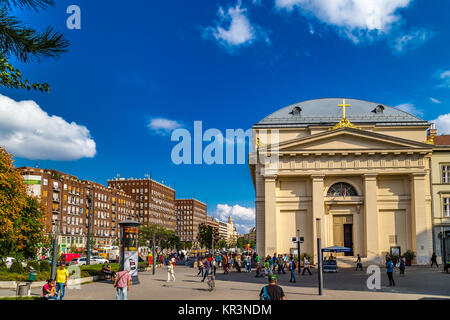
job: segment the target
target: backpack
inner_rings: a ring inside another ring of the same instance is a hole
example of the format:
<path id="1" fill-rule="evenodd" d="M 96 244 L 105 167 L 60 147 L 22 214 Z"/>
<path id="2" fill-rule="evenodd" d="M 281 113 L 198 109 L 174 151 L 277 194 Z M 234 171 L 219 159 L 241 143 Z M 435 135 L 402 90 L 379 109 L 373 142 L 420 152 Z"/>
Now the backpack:
<path id="1" fill-rule="evenodd" d="M 263 289 L 263 295 L 261 296 L 261 300 L 271 300 L 271 299 L 267 291 L 267 287 L 265 286 Z"/>
<path id="2" fill-rule="evenodd" d="M 291 266 L 292 270 L 295 270 L 296 268 L 296 263 L 293 261 L 292 260 Z"/>

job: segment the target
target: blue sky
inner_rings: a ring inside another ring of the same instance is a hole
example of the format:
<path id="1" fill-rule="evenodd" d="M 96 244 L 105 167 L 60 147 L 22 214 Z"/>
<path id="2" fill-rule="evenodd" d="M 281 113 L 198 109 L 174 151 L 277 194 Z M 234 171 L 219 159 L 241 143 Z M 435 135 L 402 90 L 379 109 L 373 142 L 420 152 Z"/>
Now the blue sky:
<path id="1" fill-rule="evenodd" d="M 170 141 L 170 130 L 179 127 L 192 130 L 194 120 L 202 121 L 204 129 L 248 128 L 269 114 L 284 106 L 303 100 L 326 97 L 347 97 L 369 100 L 400 108 L 428 120 L 436 120 L 440 133 L 450 132 L 450 80 L 449 1 L 401 0 L 323 0 L 161 1 L 141 1 L 130 6 L 102 1 L 57 1 L 56 7 L 43 12 L 16 12 L 28 23 L 40 29 L 51 24 L 71 41 L 70 51 L 57 60 L 45 60 L 38 64 L 22 64 L 10 59 L 30 81 L 47 81 L 51 86 L 50 94 L 0 89 L 0 143 L 17 155 L 15 164 L 53 168 L 104 184 L 119 173 L 123 177 L 142 177 L 150 172 L 153 178 L 176 187 L 178 197 L 195 197 L 207 203 L 209 212 L 224 219 L 231 214 L 239 226 L 238 231 L 243 232 L 254 224 L 254 191 L 247 165 L 173 165 L 170 152 L 176 143 Z M 81 8 L 81 30 L 68 30 L 66 8 L 73 3 Z M 34 102 L 16 103 L 25 100 Z"/>

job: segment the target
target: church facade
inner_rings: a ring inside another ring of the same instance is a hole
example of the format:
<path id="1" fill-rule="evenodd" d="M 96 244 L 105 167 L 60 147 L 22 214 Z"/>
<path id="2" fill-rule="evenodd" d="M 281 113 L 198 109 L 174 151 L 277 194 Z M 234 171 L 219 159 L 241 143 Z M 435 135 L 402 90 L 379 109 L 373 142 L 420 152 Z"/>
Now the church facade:
<path id="1" fill-rule="evenodd" d="M 322 238 L 322 247 L 339 246 L 352 248 L 351 256 L 359 255 L 374 261 L 390 252 L 414 251 L 417 256 L 415 263 L 427 264 L 433 251 L 430 167 L 433 146 L 429 143 L 427 134 L 431 124 L 403 111 L 381 104 L 353 99 L 328 98 L 306 101 L 285 107 L 270 115 L 253 126 L 253 142 L 255 151 L 251 154 L 250 169 L 255 191 L 257 252 L 261 255 L 292 253 L 296 246 L 292 241 L 298 230 L 304 241 L 301 245 L 301 252 L 312 254 L 317 259 L 316 237 Z"/>

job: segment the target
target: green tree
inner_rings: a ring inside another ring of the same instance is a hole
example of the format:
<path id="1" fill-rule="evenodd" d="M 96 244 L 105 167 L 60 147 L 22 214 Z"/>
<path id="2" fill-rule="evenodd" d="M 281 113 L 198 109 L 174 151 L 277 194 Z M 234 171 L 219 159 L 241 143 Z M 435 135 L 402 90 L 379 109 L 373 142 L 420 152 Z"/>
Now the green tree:
<path id="1" fill-rule="evenodd" d="M 45 215 L 45 208 L 38 200 L 27 195 L 25 186 L 22 177 L 15 167 L 13 161 L 13 156 L 3 148 L 0 148 L 0 256 L 13 256 L 19 258 L 27 258 L 35 256 L 41 244 L 44 240 L 44 234 L 48 229 L 44 223 Z"/>
<path id="2" fill-rule="evenodd" d="M 246 248 L 248 243 L 246 239 L 243 237 L 239 237 L 236 242 L 236 247 L 239 248 L 244 249 Z"/>
<path id="3" fill-rule="evenodd" d="M 211 226 L 208 226 L 204 223 L 203 223 L 199 225 L 198 242 L 202 248 L 207 248 L 211 249 L 212 247 L 212 239 L 218 239 L 218 231 Z"/>
<path id="4" fill-rule="evenodd" d="M 142 246 L 152 246 L 153 240 L 153 233 L 155 237 L 156 246 L 160 247 L 161 249 L 172 248 L 180 242 L 174 231 L 166 229 L 163 227 L 156 224 L 149 224 L 140 228 L 139 235 L 139 244 Z"/>
<path id="5" fill-rule="evenodd" d="M 50 26 L 43 31 L 38 31 L 28 26 L 15 16 L 10 13 L 14 10 L 33 10 L 37 11 L 51 7 L 55 4 L 54 0 L 0 0 L 0 85 L 9 88 L 33 90 L 38 90 L 42 92 L 49 92 L 49 85 L 46 83 L 31 83 L 27 80 L 22 78 L 21 72 L 10 64 L 8 59 L 14 57 L 20 61 L 26 63 L 33 61 L 39 62 L 43 59 L 48 58 L 57 58 L 63 53 L 67 51 L 69 43 L 62 34 L 56 31 Z"/>
<path id="6" fill-rule="evenodd" d="M 227 245 L 227 241 L 224 239 L 220 239 L 217 244 L 217 248 L 222 249 L 220 248 L 225 248 L 229 247 Z"/>

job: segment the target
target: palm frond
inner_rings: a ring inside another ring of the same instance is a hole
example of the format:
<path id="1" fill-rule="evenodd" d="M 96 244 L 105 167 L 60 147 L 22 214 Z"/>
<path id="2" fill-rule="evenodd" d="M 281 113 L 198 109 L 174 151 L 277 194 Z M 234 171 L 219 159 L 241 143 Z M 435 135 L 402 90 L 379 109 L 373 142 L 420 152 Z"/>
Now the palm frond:
<path id="1" fill-rule="evenodd" d="M 56 57 L 65 52 L 67 52 L 67 47 L 69 46 L 69 42 L 64 38 L 62 34 L 49 27 L 42 32 L 40 32 L 28 27 L 15 17 L 8 14 L 7 10 L 4 8 L 0 10 L 0 54 L 7 57 L 13 55 L 23 62 L 28 62 L 31 60 L 36 60 L 40 61 L 41 58 Z"/>
<path id="2" fill-rule="evenodd" d="M 53 0 L 0 0 L 0 6 L 9 10 L 10 10 L 15 7 L 22 9 L 32 9 L 36 10 L 41 9 L 45 9 L 49 7 L 53 7 L 55 5 L 55 1 Z"/>

